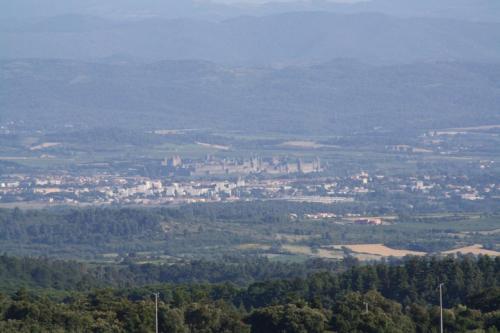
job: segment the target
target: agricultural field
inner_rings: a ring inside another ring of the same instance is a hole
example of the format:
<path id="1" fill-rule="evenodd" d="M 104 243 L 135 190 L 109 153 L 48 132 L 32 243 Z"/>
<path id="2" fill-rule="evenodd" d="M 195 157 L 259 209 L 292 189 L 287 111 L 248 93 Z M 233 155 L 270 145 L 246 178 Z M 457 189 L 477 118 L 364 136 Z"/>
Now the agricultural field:
<path id="1" fill-rule="evenodd" d="M 447 251 L 444 251 L 443 254 L 456 254 L 460 253 L 464 254 L 485 255 L 496 257 L 494 256 L 500 256 L 500 252 L 486 249 L 480 244 L 475 244 L 470 246 L 455 249 Z"/>
<path id="2" fill-rule="evenodd" d="M 345 245 L 346 248 L 353 252 L 357 254 L 365 254 L 378 256 L 383 257 L 402 257 L 410 255 L 413 256 L 422 256 L 427 254 L 424 252 L 405 250 L 394 249 L 381 244 L 353 244 L 351 245 Z"/>
<path id="3" fill-rule="evenodd" d="M 290 218 L 290 213 L 324 211 L 329 205 L 280 202 L 276 201 L 216 204 L 195 204 L 169 208 L 62 208 L 55 210 L 31 210 L 0 209 L 0 251 L 33 256 L 45 254 L 55 257 L 109 262 L 122 260 L 133 253 L 133 260 L 155 262 L 200 258 L 216 258 L 222 256 L 265 256 L 271 258 L 292 260 L 312 258 L 338 259 L 348 255 L 363 260 L 373 260 L 391 256 L 398 257 L 409 255 L 444 254 L 462 252 L 496 255 L 500 252 L 497 230 L 500 216 L 475 214 L 433 214 L 395 217 L 391 214 L 391 223 L 379 225 L 359 225 L 351 223 L 338 223 L 332 219 L 314 221 Z M 84 232 L 86 236 L 77 236 Z"/>

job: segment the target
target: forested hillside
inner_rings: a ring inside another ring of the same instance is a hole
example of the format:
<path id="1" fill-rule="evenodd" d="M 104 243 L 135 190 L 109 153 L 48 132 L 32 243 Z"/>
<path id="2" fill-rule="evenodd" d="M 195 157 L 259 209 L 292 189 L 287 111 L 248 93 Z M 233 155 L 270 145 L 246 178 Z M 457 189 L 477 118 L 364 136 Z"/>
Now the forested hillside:
<path id="1" fill-rule="evenodd" d="M 342 332 L 437 332 L 439 326 L 438 283 L 444 283 L 444 319 L 446 332 L 497 332 L 500 327 L 500 313 L 498 305 L 500 300 L 500 259 L 464 257 L 454 258 L 408 258 L 400 264 L 381 263 L 367 266 L 353 266 L 341 273 L 324 272 L 311 274 L 306 278 L 258 282 L 242 288 L 229 284 L 170 284 L 128 289 L 101 289 L 88 292 L 53 292 L 49 290 L 33 293 L 24 288 L 8 295 L 0 293 L 0 331 L 5 332 L 57 332 L 62 331 L 123 332 L 145 332 L 154 330 L 154 311 L 153 292 L 160 291 L 159 323 L 161 332 L 253 332 L 257 333 Z"/>
<path id="2" fill-rule="evenodd" d="M 21 286 L 38 290 L 49 289 L 64 291 L 76 290 L 81 291 L 87 291 L 93 288 L 104 287 L 124 288 L 134 286 L 141 286 L 160 283 L 230 283 L 240 286 L 244 286 L 257 281 L 291 278 L 304 278 L 313 273 L 320 272 L 341 272 L 360 263 L 351 257 L 341 261 L 310 260 L 299 263 L 271 261 L 265 258 L 259 258 L 251 257 L 247 258 L 225 257 L 215 261 L 198 260 L 188 261 L 179 261 L 174 264 L 138 264 L 129 259 L 121 263 L 108 265 L 57 260 L 45 258 L 14 257 L 3 255 L 0 258 L 0 291 L 11 292 L 16 290 Z"/>
<path id="3" fill-rule="evenodd" d="M 345 214 L 353 211 L 365 214 L 377 214 L 381 210 L 376 205 L 374 210 L 359 204 L 333 205 L 271 201 L 249 202 L 195 204 L 178 207 L 162 208 L 69 208 L 38 210 L 0 209 L 0 252 L 18 256 L 46 256 L 54 258 L 117 263 L 124 262 L 169 263 L 178 261 L 203 259 L 213 261 L 225 257 L 268 256 L 291 260 L 308 258 L 287 249 L 301 247 L 330 251 L 336 245 L 338 258 L 356 255 L 341 247 L 353 244 L 383 243 L 390 247 L 437 253 L 478 244 L 487 244 L 489 249 L 495 250 L 497 245 L 498 214 L 459 214 L 447 216 L 424 216 L 403 214 L 397 217 L 397 223 L 380 226 L 366 226 L 349 223 L 339 224 L 328 221 L 312 221 L 302 216 L 318 212 L 332 212 L 336 214 Z M 301 218 L 295 219 L 289 216 L 293 213 Z M 460 233 L 464 233 L 462 237 L 456 237 Z"/>
<path id="4" fill-rule="evenodd" d="M 290 67 L 279 69 L 226 67 L 200 61 L 167 61 L 148 64 L 139 64 L 132 62 L 102 63 L 56 60 L 13 60 L 0 62 L 0 106 L 4 111 L 0 116 L 2 121 L 29 121 L 33 125 L 60 126 L 68 124 L 96 127 L 110 126 L 146 130 L 168 128 L 205 128 L 259 132 L 269 131 L 299 134 L 338 134 L 377 130 L 409 133 L 431 129 L 500 123 L 498 108 L 500 101 L 500 66 L 493 64 L 478 64 L 455 62 L 378 66 L 370 66 L 355 61 L 337 60 L 319 65 Z"/>

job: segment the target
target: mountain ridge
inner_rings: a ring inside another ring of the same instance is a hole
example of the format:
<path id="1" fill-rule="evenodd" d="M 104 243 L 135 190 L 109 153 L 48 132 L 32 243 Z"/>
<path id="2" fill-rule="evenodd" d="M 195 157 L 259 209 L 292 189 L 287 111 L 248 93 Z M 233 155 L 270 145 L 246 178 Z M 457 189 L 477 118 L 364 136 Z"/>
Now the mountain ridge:
<path id="1" fill-rule="evenodd" d="M 262 17 L 240 17 L 218 22 L 187 19 L 168 20 L 156 19 L 133 21 L 113 21 L 94 18 L 69 16 L 36 21 L 27 24 L 0 28 L 0 58 L 57 58 L 91 60 L 120 54 L 149 61 L 187 59 L 200 59 L 232 66 L 277 66 L 323 62 L 336 58 L 353 58 L 370 63 L 386 64 L 425 61 L 455 60 L 477 62 L 500 62 L 500 44 L 494 41 L 500 40 L 500 23 L 475 23 L 444 19 L 402 19 L 379 14 L 337 14 L 322 12 L 294 12 Z"/>
<path id="2" fill-rule="evenodd" d="M 204 61 L 166 61 L 151 63 L 98 63 L 63 60 L 14 60 L 0 62 L 0 107 L 5 111 L 1 120 L 28 120 L 34 124 L 49 124 L 82 123 L 142 128 L 151 128 L 152 124 L 161 128 L 207 128 L 228 130 L 292 132 L 301 133 L 342 133 L 371 130 L 376 126 L 391 131 L 409 131 L 500 123 L 500 79 L 500 64 L 481 64 L 454 62 L 375 66 L 344 59 L 311 66 L 291 66 L 279 69 L 258 67 L 248 68 L 223 66 Z"/>

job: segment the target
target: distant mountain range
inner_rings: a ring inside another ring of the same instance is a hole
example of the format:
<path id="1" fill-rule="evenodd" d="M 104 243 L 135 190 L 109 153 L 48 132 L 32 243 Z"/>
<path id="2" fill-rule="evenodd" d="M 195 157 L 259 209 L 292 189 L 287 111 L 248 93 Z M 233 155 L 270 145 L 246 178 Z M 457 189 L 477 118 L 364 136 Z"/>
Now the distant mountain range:
<path id="1" fill-rule="evenodd" d="M 482 23 L 440 19 L 416 18 L 401 19 L 379 14 L 355 14 L 349 15 L 324 12 L 296 12 L 260 17 L 240 17 L 218 22 L 190 19 L 167 20 L 163 19 L 150 19 L 130 21 L 116 21 L 86 16 L 70 15 L 34 20 L 0 24 L 0 58 L 61 58 L 86 60 L 121 55 L 152 61 L 167 60 L 198 59 L 234 66 L 259 66 L 321 63 L 335 58 L 353 58 L 364 62 L 377 64 L 408 63 L 419 61 L 453 61 L 500 62 L 500 23 Z"/>
<path id="2" fill-rule="evenodd" d="M 260 5 L 250 4 L 244 2 L 233 1 L 232 5 L 224 4 L 220 1 L 200 0 L 85 0 L 52 0 L 48 1 L 30 0 L 17 0 L 13 1 L 4 1 L 1 6 L 0 18 L 13 19 L 57 16 L 71 14 L 97 16 L 118 19 L 143 18 L 152 17 L 173 19 L 182 18 L 222 19 L 239 16 L 250 15 L 260 16 L 293 11 L 327 11 L 341 13 L 355 13 L 370 12 L 379 13 L 402 17 L 424 17 L 447 18 L 478 21 L 491 21 L 500 22 L 500 2 L 496 0 L 388 0 L 334 1 L 326 0 L 294 1 L 263 1 Z"/>
<path id="3" fill-rule="evenodd" d="M 25 120 L 32 124 L 84 124 L 88 126 L 114 126 L 148 128 L 201 128 L 308 133 L 350 133 L 375 129 L 403 131 L 500 123 L 500 2 L 496 0 L 375 0 L 352 4 L 337 4 L 327 1 L 272 3 L 260 6 L 212 4 L 206 1 L 114 0 L 51 0 L 50 5 L 36 0 L 17 0 L 0 5 L 0 120 Z"/>
<path id="4" fill-rule="evenodd" d="M 337 60 L 319 65 L 286 67 L 281 69 L 228 67 L 200 61 L 165 61 L 148 64 L 114 59 L 94 63 L 71 60 L 33 60 L 12 60 L 0 62 L 0 121 L 25 120 L 31 124 L 60 125 L 68 123 L 92 126 L 115 126 L 141 128 L 207 128 L 259 132 L 266 131 L 339 134 L 370 130 L 374 128 L 391 131 L 405 131 L 487 124 L 500 124 L 500 65 L 456 62 L 422 63 L 403 65 L 373 66 L 350 60 Z"/>

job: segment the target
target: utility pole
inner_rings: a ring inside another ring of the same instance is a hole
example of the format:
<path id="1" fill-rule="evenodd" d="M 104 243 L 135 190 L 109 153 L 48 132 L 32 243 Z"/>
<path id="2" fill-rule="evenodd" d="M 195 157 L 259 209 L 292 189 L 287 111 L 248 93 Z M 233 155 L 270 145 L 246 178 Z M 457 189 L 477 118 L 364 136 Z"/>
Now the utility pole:
<path id="1" fill-rule="evenodd" d="M 158 323 L 158 304 L 159 294 L 157 291 L 155 294 L 154 292 L 155 300 L 155 332 L 157 333 L 159 332 Z"/>
<path id="2" fill-rule="evenodd" d="M 443 319 L 443 307 L 442 292 L 442 288 L 444 284 L 445 283 L 440 283 L 439 286 L 440 305 L 440 332 L 442 333 L 444 332 Z"/>
<path id="3" fill-rule="evenodd" d="M 365 313 L 368 314 L 369 310 L 369 303 L 368 302 L 364 302 L 365 308 Z"/>

